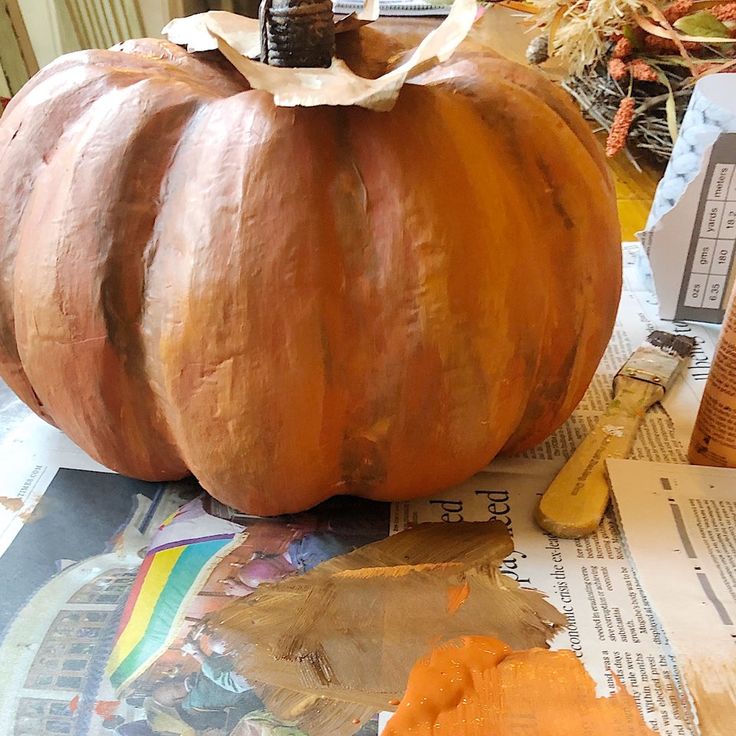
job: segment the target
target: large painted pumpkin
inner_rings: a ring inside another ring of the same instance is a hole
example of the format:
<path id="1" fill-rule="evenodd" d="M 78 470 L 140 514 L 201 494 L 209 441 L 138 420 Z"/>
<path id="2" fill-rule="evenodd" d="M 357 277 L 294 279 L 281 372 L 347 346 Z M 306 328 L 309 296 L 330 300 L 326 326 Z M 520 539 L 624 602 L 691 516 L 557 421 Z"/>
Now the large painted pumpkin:
<path id="1" fill-rule="evenodd" d="M 614 194 L 601 152 L 574 105 L 544 76 L 469 45 L 404 88 L 390 113 L 351 107 L 280 108 L 268 93 L 255 90 L 216 53 L 193 55 L 167 42 L 142 39 L 109 51 L 80 52 L 61 58 L 34 77 L 9 106 L 0 123 L 0 375 L 24 401 L 107 467 L 144 480 L 177 479 L 191 473 L 217 498 L 248 512 L 270 514 L 302 510 L 333 494 L 350 493 L 382 500 L 420 497 L 466 479 L 501 451 L 519 451 L 542 440 L 568 417 L 591 379 L 612 330 L 620 289 L 620 249 Z M 342 34 L 342 54 L 354 69 L 377 76 L 404 41 L 389 25 Z"/>

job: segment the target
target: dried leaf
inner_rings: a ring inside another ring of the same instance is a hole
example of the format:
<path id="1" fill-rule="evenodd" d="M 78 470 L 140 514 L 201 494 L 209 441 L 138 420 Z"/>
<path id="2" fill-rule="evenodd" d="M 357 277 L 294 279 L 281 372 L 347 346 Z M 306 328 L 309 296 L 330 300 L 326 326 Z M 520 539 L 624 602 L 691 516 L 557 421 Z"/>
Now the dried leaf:
<path id="1" fill-rule="evenodd" d="M 674 145 L 679 133 L 677 118 L 676 102 L 673 90 L 670 82 L 665 72 L 658 70 L 658 77 L 661 83 L 667 87 L 668 91 L 668 96 L 665 105 L 666 117 L 669 134 L 673 144 Z"/>
<path id="2" fill-rule="evenodd" d="M 639 40 L 636 35 L 632 27 L 628 25 L 622 29 L 622 33 L 625 38 L 629 41 L 633 48 L 638 48 L 639 44 Z"/>
<path id="3" fill-rule="evenodd" d="M 673 25 L 676 29 L 689 36 L 716 38 L 724 38 L 730 35 L 728 27 L 711 13 L 705 10 L 701 10 L 692 14 L 684 16 L 675 21 Z"/>
<path id="4" fill-rule="evenodd" d="M 677 32 L 671 25 L 669 28 L 658 25 L 650 20 L 641 15 L 636 15 L 635 18 L 637 25 L 648 33 L 660 38 L 669 39 L 675 42 L 680 48 L 681 55 L 684 50 L 682 47 L 683 42 L 706 43 L 706 44 L 719 43 L 726 43 L 733 44 L 735 39 L 728 37 L 724 37 L 692 36 Z M 648 0 L 641 0 L 643 5 L 648 8 L 654 17 L 658 15 L 664 17 L 660 10 Z"/>
<path id="5" fill-rule="evenodd" d="M 635 14 L 635 19 L 640 28 L 655 36 L 666 38 L 674 42 L 682 58 L 686 61 L 691 72 L 693 71 L 693 64 L 692 59 L 677 31 L 673 28 L 660 8 L 652 3 L 650 0 L 641 0 L 643 5 L 660 25 L 657 24 L 639 14 Z"/>

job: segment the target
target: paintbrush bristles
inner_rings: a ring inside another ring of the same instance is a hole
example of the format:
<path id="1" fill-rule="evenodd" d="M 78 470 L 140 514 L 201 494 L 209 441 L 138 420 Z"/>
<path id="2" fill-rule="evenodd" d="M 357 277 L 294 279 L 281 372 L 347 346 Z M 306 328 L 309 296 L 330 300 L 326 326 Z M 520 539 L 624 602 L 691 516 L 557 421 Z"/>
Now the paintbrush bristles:
<path id="1" fill-rule="evenodd" d="M 655 330 L 648 336 L 647 341 L 654 346 L 661 349 L 670 355 L 675 355 L 684 358 L 689 357 L 692 353 L 696 345 L 696 340 L 692 337 L 677 335 L 663 331 Z"/>

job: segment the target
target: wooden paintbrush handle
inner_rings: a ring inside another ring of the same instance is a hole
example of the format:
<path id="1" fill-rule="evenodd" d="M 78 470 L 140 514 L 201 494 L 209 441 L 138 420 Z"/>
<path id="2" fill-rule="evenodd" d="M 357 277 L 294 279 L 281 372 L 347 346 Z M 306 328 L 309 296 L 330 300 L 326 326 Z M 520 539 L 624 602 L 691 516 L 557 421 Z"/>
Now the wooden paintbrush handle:
<path id="1" fill-rule="evenodd" d="M 609 496 L 609 488 L 605 463 L 607 458 L 626 458 L 629 454 L 645 412 L 664 396 L 664 389 L 657 384 L 625 376 L 617 376 L 615 383 L 615 393 L 614 398 L 589 435 L 585 438 L 545 492 L 537 508 L 535 516 L 537 523 L 544 529 L 560 537 L 575 538 L 587 535 L 597 528 L 607 507 Z"/>

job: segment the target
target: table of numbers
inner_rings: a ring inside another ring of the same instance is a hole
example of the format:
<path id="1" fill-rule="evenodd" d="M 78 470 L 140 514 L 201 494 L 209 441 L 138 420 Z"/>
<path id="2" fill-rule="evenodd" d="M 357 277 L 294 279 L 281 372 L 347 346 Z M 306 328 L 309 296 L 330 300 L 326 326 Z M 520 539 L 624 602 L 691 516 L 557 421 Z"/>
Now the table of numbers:
<path id="1" fill-rule="evenodd" d="M 726 295 L 726 289 L 736 241 L 736 163 L 715 163 L 707 189 L 707 197 L 703 206 L 701 223 L 695 247 L 688 285 L 682 303 L 687 307 L 711 309 L 721 309 Z"/>

